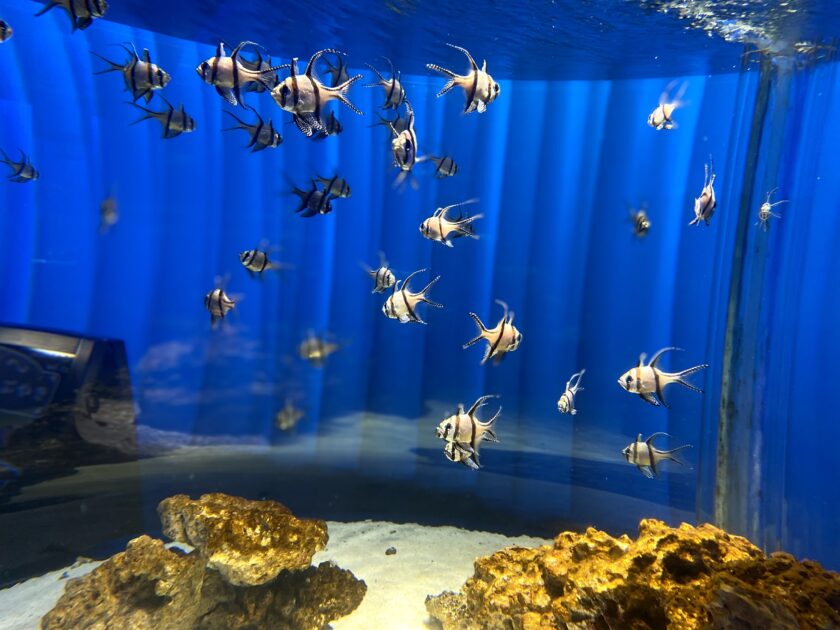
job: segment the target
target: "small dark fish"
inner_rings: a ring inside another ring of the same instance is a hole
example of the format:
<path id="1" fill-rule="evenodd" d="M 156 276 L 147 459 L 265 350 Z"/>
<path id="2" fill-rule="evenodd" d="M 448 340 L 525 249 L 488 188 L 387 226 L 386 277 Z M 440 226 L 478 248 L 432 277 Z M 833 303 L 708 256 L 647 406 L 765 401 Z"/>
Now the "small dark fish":
<path id="1" fill-rule="evenodd" d="M 351 196 L 351 190 L 349 185 L 346 180 L 335 175 L 331 178 L 316 177 L 316 181 L 322 185 L 322 190 L 334 199 L 339 198 L 347 198 Z"/>
<path id="2" fill-rule="evenodd" d="M 72 24 L 73 31 L 86 29 L 92 24 L 94 19 L 100 18 L 104 16 L 109 7 L 107 0 L 51 0 L 46 6 L 35 14 L 36 17 L 44 14 L 56 7 L 62 8 L 66 13 Z"/>
<path id="3" fill-rule="evenodd" d="M 0 43 L 3 43 L 7 41 L 11 38 L 13 34 L 13 30 L 11 26 L 4 20 L 0 20 Z"/>
<path id="4" fill-rule="evenodd" d="M 282 431 L 286 431 L 294 428 L 305 415 L 303 411 L 297 408 L 292 401 L 287 399 L 284 408 L 278 411 L 275 417 L 275 426 Z"/>
<path id="5" fill-rule="evenodd" d="M 322 140 L 327 138 L 327 137 L 339 134 L 344 130 L 340 122 L 336 117 L 334 111 L 331 111 L 329 116 L 324 124 L 324 128 L 313 136 L 313 140 Z"/>
<path id="6" fill-rule="evenodd" d="M 246 123 L 230 111 L 224 111 L 237 122 L 237 126 L 224 129 L 224 131 L 242 129 L 248 132 L 250 140 L 246 147 L 251 148 L 251 152 L 257 152 L 269 148 L 277 148 L 283 141 L 282 135 L 274 129 L 271 119 L 267 126 L 257 111 L 251 107 L 245 106 L 255 114 L 257 118 L 257 122 L 253 124 Z"/>
<path id="7" fill-rule="evenodd" d="M 331 196 L 323 190 L 319 190 L 315 181 L 313 180 L 311 190 L 303 190 L 294 186 L 292 192 L 300 198 L 300 206 L 294 211 L 304 217 L 311 217 L 317 214 L 325 215 L 332 211 Z"/>
<path id="8" fill-rule="evenodd" d="M 131 92 L 134 101 L 141 97 L 145 98 L 146 103 L 150 102 L 153 96 L 153 91 L 164 88 L 171 80 L 170 75 L 158 66 L 151 62 L 149 50 L 144 48 L 142 60 L 138 55 L 132 43 L 130 50 L 126 45 L 121 46 L 131 57 L 122 65 L 114 62 L 94 52 L 92 54 L 109 64 L 110 68 L 94 73 L 98 75 L 116 71 L 122 73 L 127 91 Z"/>
<path id="9" fill-rule="evenodd" d="M 167 139 L 174 138 L 184 133 L 188 133 L 194 131 L 196 127 L 195 120 L 185 112 L 183 104 L 177 112 L 172 105 L 162 96 L 159 96 L 167 106 L 167 110 L 160 112 L 153 111 L 134 103 L 129 103 L 146 114 L 132 124 L 133 125 L 148 119 L 155 119 L 159 121 L 163 128 L 162 138 Z"/>
<path id="10" fill-rule="evenodd" d="M 339 349 L 339 345 L 315 336 L 313 332 L 310 331 L 306 339 L 303 340 L 299 346 L 298 351 L 300 357 L 306 360 L 315 367 L 323 367 L 328 357 Z"/>
<path id="11" fill-rule="evenodd" d="M 204 302 L 206 309 L 211 313 L 211 325 L 215 328 L 219 322 L 223 320 L 229 311 L 235 307 L 236 301 L 228 296 L 222 288 L 217 288 L 206 294 Z"/>
<path id="12" fill-rule="evenodd" d="M 651 223 L 645 208 L 643 207 L 638 210 L 629 209 L 629 218 L 633 225 L 633 231 L 635 235 L 640 238 L 646 237 L 651 226 Z"/>
<path id="13" fill-rule="evenodd" d="M 685 464 L 673 454 L 692 446 L 685 445 L 666 451 L 661 451 L 652 445 L 654 438 L 661 435 L 669 435 L 665 433 L 659 432 L 651 435 L 643 442 L 641 432 L 637 437 L 635 441 L 623 449 L 622 453 L 628 463 L 635 465 L 640 472 L 649 478 L 658 477 L 658 465 L 663 461 L 668 460 L 683 465 Z"/>
<path id="14" fill-rule="evenodd" d="M 365 86 L 371 88 L 382 87 L 385 92 L 385 101 L 380 109 L 398 109 L 405 100 L 406 96 L 405 91 L 400 81 L 400 73 L 394 69 L 393 64 L 390 59 L 385 58 L 390 67 L 391 73 L 391 79 L 386 79 L 372 64 L 366 64 L 379 79 L 379 81 Z"/>
<path id="15" fill-rule="evenodd" d="M 23 151 L 19 149 L 22 158 L 18 161 L 11 160 L 4 150 L 0 150 L 2 157 L 0 161 L 8 166 L 12 169 L 11 173 L 7 175 L 7 179 L 15 183 L 24 183 L 37 180 L 41 174 L 33 167 L 29 158 Z"/>
<path id="16" fill-rule="evenodd" d="M 350 77 L 344 60 L 344 56 L 340 53 L 336 53 L 335 57 L 337 61 L 335 65 L 330 62 L 328 58 L 323 58 L 328 68 L 326 72 L 330 77 L 331 83 L 331 87 L 336 87 L 348 81 Z"/>
<path id="17" fill-rule="evenodd" d="M 426 158 L 434 163 L 436 167 L 435 172 L 435 177 L 438 179 L 442 179 L 456 175 L 458 171 L 458 166 L 451 157 L 447 156 L 441 157 L 431 155 Z"/>
<path id="18" fill-rule="evenodd" d="M 118 222 L 119 218 L 118 204 L 114 195 L 112 194 L 100 203 L 100 223 L 99 230 L 100 234 L 104 234 L 108 232 L 108 230 Z"/>

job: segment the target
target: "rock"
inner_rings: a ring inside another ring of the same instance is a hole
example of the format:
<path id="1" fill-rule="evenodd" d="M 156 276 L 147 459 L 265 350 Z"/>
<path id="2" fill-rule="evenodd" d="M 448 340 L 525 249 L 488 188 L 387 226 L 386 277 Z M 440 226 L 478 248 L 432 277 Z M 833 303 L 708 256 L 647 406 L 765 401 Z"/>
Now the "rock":
<path id="1" fill-rule="evenodd" d="M 388 548 L 387 548 L 385 552 L 385 555 L 395 555 L 397 552 L 396 548 L 392 546 Z"/>
<path id="2" fill-rule="evenodd" d="M 447 592 L 426 600 L 427 611 L 448 630 L 519 628 L 526 630 L 565 628 L 573 629 L 608 628 L 692 630 L 702 628 L 840 628 L 840 576 L 811 561 L 799 562 L 787 554 L 766 555 L 744 538 L 731 535 L 711 525 L 670 527 L 656 520 L 642 520 L 636 541 L 624 536 L 616 538 L 590 527 L 585 533 L 564 532 L 555 537 L 554 544 L 532 549 L 512 547 L 475 561 L 475 572 L 458 593 Z"/>
<path id="3" fill-rule="evenodd" d="M 314 553 L 324 548 L 328 539 L 326 523 L 320 520 L 296 518 L 286 507 L 276 501 L 254 501 L 218 493 L 203 495 L 196 501 L 185 495 L 176 495 L 161 502 L 158 507 L 164 534 L 173 540 L 191 545 L 205 558 L 208 566 L 218 571 L 228 583 L 238 586 L 263 585 L 275 579 L 282 570 L 301 570 L 309 567 Z"/>
<path id="4" fill-rule="evenodd" d="M 347 571 L 327 563 L 301 571 L 282 571 L 273 583 L 255 587 L 237 587 L 226 582 L 219 572 L 205 567 L 204 559 L 197 551 L 185 555 L 177 550 L 167 550 L 161 541 L 142 536 L 129 542 L 126 551 L 117 554 L 86 575 L 68 582 L 64 594 L 53 609 L 41 621 L 41 630 L 111 630 L 121 628 L 136 630 L 259 630 L 319 630 L 335 619 L 349 614 L 362 602 L 367 586 Z"/>

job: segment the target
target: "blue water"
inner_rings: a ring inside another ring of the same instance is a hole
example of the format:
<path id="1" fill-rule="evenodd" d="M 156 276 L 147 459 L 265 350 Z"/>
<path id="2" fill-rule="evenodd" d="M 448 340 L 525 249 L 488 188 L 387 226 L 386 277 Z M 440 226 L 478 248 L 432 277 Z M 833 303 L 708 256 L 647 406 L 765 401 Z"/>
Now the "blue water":
<path id="1" fill-rule="evenodd" d="M 740 532 L 774 551 L 777 547 L 840 568 L 836 540 L 840 435 L 834 392 L 840 268 L 833 244 L 840 232 L 840 88 L 836 62 L 814 62 L 792 73 L 785 103 L 774 79 L 757 162 L 749 168 L 759 66 L 742 67 L 740 44 L 687 29 L 689 22 L 626 2 L 619 11 L 632 16 L 632 25 L 610 40 L 612 29 L 596 30 L 555 51 L 536 16 L 537 36 L 517 24 L 507 39 L 499 15 L 466 25 L 459 9 L 437 25 L 431 7 L 411 3 L 416 31 L 402 10 L 338 5 L 324 23 L 250 3 L 180 3 L 172 16 L 162 17 L 160 6 L 118 1 L 107 18 L 74 35 L 60 9 L 36 20 L 37 2 L 0 2 L 16 35 L 0 47 L 0 144 L 11 156 L 20 147 L 31 157 L 42 177 L 31 184 L 0 184 L 0 322 L 125 340 L 139 414 L 141 446 L 145 435 L 264 444 L 310 464 L 297 477 L 271 480 L 221 470 L 194 483 L 174 475 L 167 492 L 228 489 L 285 500 L 293 493 L 296 511 L 334 517 L 340 497 L 319 502 L 325 485 L 356 482 L 373 490 L 339 516 L 442 523 L 505 530 L 504 520 L 550 536 L 561 524 L 632 532 L 640 518 L 713 521 L 716 489 L 728 483 L 716 470 L 727 323 L 749 322 L 746 313 L 730 311 L 732 282 L 746 278 L 753 323 L 739 346 L 735 406 L 750 398 L 746 440 L 732 445 L 752 473 L 742 500 L 754 517 Z M 420 154 L 451 155 L 460 166 L 457 176 L 438 182 L 424 163 L 415 168 L 419 189 L 395 189 L 387 129 L 371 127 L 383 92 L 354 86 L 348 98 L 366 114 L 361 118 L 339 105 L 343 134 L 318 143 L 303 137 L 266 93 L 245 97 L 285 138 L 279 149 L 250 154 L 244 132 L 223 132 L 230 107 L 195 75 L 195 65 L 214 54 L 213 39 L 253 39 L 269 46 L 275 59 L 305 59 L 319 47 L 346 48 L 352 73 L 388 54 L 400 68 L 416 115 Z M 183 103 L 198 130 L 167 141 L 154 120 L 132 126 L 138 115 L 117 73 L 94 76 L 105 65 L 90 50 L 118 61 L 124 53 L 112 44 L 131 41 L 174 77 L 163 93 L 176 106 Z M 497 424 L 501 443 L 482 449 L 483 470 L 475 473 L 445 459 L 433 427 L 460 403 L 499 393 L 503 415 Z M 375 267 L 383 250 L 399 279 L 427 267 L 413 289 L 440 275 L 432 297 L 443 309 L 420 307 L 428 326 L 398 323 L 380 313 L 385 296 L 374 295 L 361 263 Z M 661 365 L 673 371 L 708 362 L 711 367 L 692 378 L 703 396 L 675 386 L 666 390 L 670 409 L 649 406 L 617 385 L 618 376 L 665 345 L 684 347 Z M 501 84 L 501 95 L 484 114 L 462 115 L 462 91 L 435 98 L 444 80 L 424 70 L 425 62 L 463 70 L 464 60 L 448 41 L 469 47 Z M 502 315 L 495 299 L 509 303 L 525 339 L 499 366 L 480 366 L 481 350 L 460 346 L 475 335 L 471 311 L 492 325 Z M 478 240 L 459 239 L 451 249 L 423 239 L 417 230 L 435 208 L 479 196 Z M 667 465 L 648 481 L 619 452 L 640 433 L 669 432 L 672 446 L 688 443 L 687 466 Z M 294 214 L 296 199 L 288 192 L 316 175 L 346 177 L 353 196 L 334 202 L 334 213 L 305 219 Z M 670 79 L 687 80 L 686 106 L 677 112 L 678 130 L 654 132 L 645 122 Z M 280 248 L 271 257 L 295 267 L 250 279 L 237 255 L 266 239 Z M 706 164 L 713 155 L 718 203 L 711 225 L 688 228 Z M 214 331 L 203 307 L 203 296 L 225 275 L 227 292 L 241 300 L 222 326 Z M 298 345 L 311 329 L 341 345 L 322 369 L 297 356 Z M 586 367 L 576 417 L 555 409 L 566 379 Z M 766 234 L 754 225 L 758 208 L 771 188 L 788 201 Z M 307 415 L 290 435 L 274 427 L 274 414 L 292 398 Z M 653 225 L 647 238 L 634 238 L 626 208 L 645 202 Z M 99 204 L 111 194 L 118 200 L 120 221 L 106 234 L 99 234 Z M 816 10 L 799 33 L 834 37 L 840 25 Z M 423 509 L 411 510 L 393 496 L 423 497 Z M 610 10 L 598 2 L 579 26 Z M 629 45 L 624 57 L 620 45 L 653 41 L 643 55 Z M 369 39 L 360 35 L 368 15 L 377 28 Z"/>

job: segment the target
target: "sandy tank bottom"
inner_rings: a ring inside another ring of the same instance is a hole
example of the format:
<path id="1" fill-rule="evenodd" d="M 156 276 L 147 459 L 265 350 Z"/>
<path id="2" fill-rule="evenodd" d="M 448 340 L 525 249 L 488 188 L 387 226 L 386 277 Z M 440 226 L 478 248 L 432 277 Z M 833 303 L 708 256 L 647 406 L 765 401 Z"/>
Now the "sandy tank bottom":
<path id="1" fill-rule="evenodd" d="M 411 630 L 438 627 L 429 619 L 424 603 L 427 595 L 436 595 L 445 590 L 457 591 L 473 573 L 473 563 L 476 558 L 509 546 L 538 546 L 552 541 L 530 537 L 509 537 L 498 534 L 465 530 L 448 526 L 436 527 L 368 521 L 345 523 L 328 521 L 329 541 L 326 548 L 313 557 L 313 566 L 329 559 L 367 583 L 367 592 L 360 606 L 348 616 L 336 620 L 330 625 L 336 630 L 368 630 L 372 628 Z M 0 592 L 0 630 L 37 630 L 41 617 L 53 607 L 63 592 L 66 579 L 86 574 L 98 566 L 100 562 L 90 562 L 28 580 Z M 397 552 L 388 556 L 385 551 L 393 547 Z"/>

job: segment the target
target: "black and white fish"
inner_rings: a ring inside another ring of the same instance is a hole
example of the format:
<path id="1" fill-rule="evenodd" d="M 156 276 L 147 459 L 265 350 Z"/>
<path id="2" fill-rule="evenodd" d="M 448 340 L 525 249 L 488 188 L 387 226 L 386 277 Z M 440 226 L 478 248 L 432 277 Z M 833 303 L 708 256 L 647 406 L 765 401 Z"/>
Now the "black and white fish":
<path id="1" fill-rule="evenodd" d="M 318 176 L 314 179 L 322 185 L 322 190 L 334 199 L 339 198 L 347 198 L 351 196 L 351 190 L 349 185 L 346 180 L 336 175 L 331 178 L 326 178 Z"/>
<path id="2" fill-rule="evenodd" d="M 486 71 L 487 64 L 485 59 L 481 70 L 466 49 L 452 44 L 446 45 L 461 52 L 467 57 L 470 64 L 470 72 L 466 75 L 459 75 L 452 71 L 434 64 L 427 64 L 427 68 L 443 74 L 450 79 L 436 96 L 439 97 L 445 94 L 457 85 L 465 90 L 466 100 L 464 113 L 470 113 L 474 111 L 481 113 L 486 112 L 487 105 L 495 100 L 500 92 L 500 87 Z"/>
<path id="3" fill-rule="evenodd" d="M 22 157 L 17 161 L 11 160 L 4 150 L 0 149 L 2 156 L 1 162 L 11 168 L 12 172 L 7 175 L 8 180 L 15 183 L 24 183 L 37 180 L 40 176 L 39 172 L 34 168 L 29 158 L 22 150 L 18 149 Z"/>
<path id="4" fill-rule="evenodd" d="M 445 442 L 443 451 L 446 458 L 450 461 L 463 464 L 465 466 L 477 471 L 480 467 L 477 461 L 477 453 L 474 451 L 472 452 L 466 447 L 457 442 Z"/>
<path id="5" fill-rule="evenodd" d="M 106 0 L 51 0 L 46 6 L 35 14 L 36 17 L 44 14 L 56 7 L 60 7 L 64 10 L 71 22 L 73 31 L 87 29 L 93 22 L 93 20 L 103 17 L 110 6 Z"/>
<path id="6" fill-rule="evenodd" d="M 280 66 L 256 69 L 248 65 L 239 57 L 243 47 L 247 45 L 258 47 L 257 43 L 246 41 L 236 46 L 228 57 L 225 53 L 224 43 L 219 43 L 214 56 L 204 61 L 195 70 L 205 83 L 212 85 L 216 88 L 217 93 L 233 106 L 244 105 L 242 98 L 242 92 L 248 84 L 256 82 L 260 83 L 270 90 L 272 83 L 272 76 L 276 77 L 276 71 L 288 66 Z"/>
<path id="7" fill-rule="evenodd" d="M 195 130 L 196 124 L 194 119 L 186 113 L 183 105 L 183 103 L 177 111 L 162 95 L 160 97 L 167 106 L 167 110 L 159 112 L 154 111 L 133 103 L 129 103 L 146 114 L 131 124 L 134 125 L 148 119 L 156 119 L 162 126 L 162 137 L 165 139 L 175 138 L 183 133 L 189 133 Z"/>
<path id="8" fill-rule="evenodd" d="M 384 89 L 385 95 L 385 100 L 380 109 L 398 109 L 405 100 L 406 96 L 405 91 L 400 81 L 400 73 L 394 69 L 393 63 L 387 58 L 383 58 L 389 63 L 391 74 L 391 79 L 386 79 L 372 64 L 366 64 L 374 74 L 378 77 L 379 81 L 365 86 L 365 87 L 374 88 L 380 87 Z"/>
<path id="9" fill-rule="evenodd" d="M 205 307 L 211 315 L 211 325 L 215 328 L 226 316 L 229 311 L 235 307 L 236 301 L 227 295 L 223 288 L 216 288 L 206 294 L 204 301 Z"/>
<path id="10" fill-rule="evenodd" d="M 339 349 L 339 345 L 316 336 L 311 330 L 306 338 L 302 341 L 298 348 L 298 355 L 314 366 L 318 367 L 322 367 L 330 355 Z"/>
<path id="11" fill-rule="evenodd" d="M 494 430 L 494 426 L 502 410 L 501 406 L 489 421 L 482 421 L 477 418 L 477 411 L 486 404 L 488 400 L 499 397 L 495 395 L 486 395 L 477 399 L 470 409 L 465 412 L 463 404 L 459 404 L 457 412 L 441 421 L 435 430 L 436 437 L 448 443 L 456 444 L 458 448 L 451 448 L 444 452 L 450 461 L 457 461 L 471 467 L 474 463 L 476 468 L 480 467 L 479 456 L 479 448 L 484 441 L 499 442 Z"/>
<path id="12" fill-rule="evenodd" d="M 760 225 L 765 232 L 767 231 L 770 218 L 781 218 L 781 215 L 772 212 L 772 208 L 778 205 L 789 202 L 786 200 L 782 200 L 772 203 L 770 202 L 770 198 L 777 189 L 775 188 L 768 192 L 765 202 L 760 206 L 758 214 L 758 222 L 754 225 Z"/>
<path id="13" fill-rule="evenodd" d="M 559 399 L 557 403 L 559 413 L 568 413 L 575 416 L 577 412 L 575 405 L 575 399 L 578 392 L 585 390 L 580 385 L 580 381 L 586 370 L 584 369 L 577 373 L 573 374 L 571 378 L 567 381 L 564 392 Z"/>
<path id="14" fill-rule="evenodd" d="M 385 256 L 384 252 L 380 252 L 380 266 L 375 270 L 363 264 L 363 268 L 366 272 L 374 280 L 374 287 L 371 293 L 383 293 L 388 289 L 394 286 L 396 279 L 394 274 L 390 268 Z"/>
<path id="15" fill-rule="evenodd" d="M 264 59 L 260 51 L 255 49 L 256 59 L 250 60 L 240 55 L 240 60 L 243 66 L 249 70 L 256 72 L 264 73 L 262 81 L 256 81 L 247 83 L 243 90 L 245 92 L 253 92 L 260 93 L 269 91 L 275 87 L 279 82 L 279 78 L 274 68 L 269 54 Z"/>
<path id="16" fill-rule="evenodd" d="M 314 65 L 321 56 L 327 53 L 344 54 L 332 49 L 325 49 L 315 53 L 310 59 L 302 75 L 298 75 L 297 58 L 293 58 L 290 67 L 290 76 L 285 79 L 272 90 L 272 96 L 277 104 L 285 111 L 292 113 L 293 120 L 301 132 L 310 138 L 314 133 L 324 130 L 325 126 L 322 116 L 324 104 L 337 99 L 358 115 L 363 115 L 344 95 L 352 84 L 362 78 L 362 75 L 357 75 L 334 87 L 324 86 L 314 72 Z"/>
<path id="17" fill-rule="evenodd" d="M 716 199 L 715 192 L 713 187 L 716 175 L 713 168 L 713 163 L 710 156 L 710 163 L 704 166 L 704 185 L 700 197 L 695 199 L 694 209 L 695 217 L 688 225 L 699 225 L 701 220 L 708 226 L 716 207 Z"/>
<path id="18" fill-rule="evenodd" d="M 494 301 L 504 308 L 503 316 L 494 328 L 490 329 L 486 328 L 476 314 L 471 312 L 469 314 L 479 329 L 479 335 L 463 345 L 464 350 L 482 340 L 486 340 L 488 344 L 481 362 L 483 366 L 491 357 L 495 364 L 499 364 L 507 353 L 515 351 L 521 343 L 522 333 L 513 325 L 514 313 L 510 312 L 506 303 L 498 299 Z"/>
<path id="19" fill-rule="evenodd" d="M 408 284 L 415 275 L 426 271 L 425 267 L 412 273 L 403 281 L 396 281 L 392 288 L 392 293 L 384 303 L 382 310 L 386 317 L 397 320 L 401 323 L 417 323 L 426 324 L 417 313 L 417 306 L 421 301 L 435 308 L 444 308 L 441 304 L 431 301 L 427 296 L 428 292 L 440 278 L 440 275 L 430 281 L 422 290 L 416 293 L 412 292 L 408 289 Z"/>
<path id="20" fill-rule="evenodd" d="M 637 210 L 633 209 L 629 209 L 629 218 L 631 222 L 634 235 L 639 238 L 646 237 L 651 226 L 651 222 L 644 206 Z"/>
<path id="21" fill-rule="evenodd" d="M 11 38 L 13 34 L 13 30 L 11 26 L 4 20 L 0 20 L 0 43 L 3 43 L 7 41 Z"/>
<path id="22" fill-rule="evenodd" d="M 673 454 L 687 448 L 692 448 L 689 444 L 683 445 L 674 449 L 662 451 L 653 446 L 653 440 L 659 435 L 668 436 L 668 433 L 656 432 L 643 441 L 641 432 L 637 437 L 635 441 L 623 449 L 622 453 L 628 463 L 635 465 L 639 471 L 648 478 L 658 477 L 658 465 L 664 461 L 672 461 L 684 466 L 684 463 Z"/>
<path id="23" fill-rule="evenodd" d="M 97 75 L 112 72 L 118 72 L 122 74 L 126 90 L 132 93 L 133 100 L 143 97 L 147 103 L 152 99 L 154 91 L 162 89 L 167 86 L 171 79 L 170 75 L 156 64 L 152 63 L 148 49 L 144 49 L 142 59 L 137 53 L 132 43 L 131 48 L 121 45 L 129 56 L 128 60 L 122 64 L 114 62 L 95 52 L 91 53 L 108 64 L 109 68 L 96 72 Z"/>
<path id="24" fill-rule="evenodd" d="M 294 211 L 304 217 L 311 217 L 319 214 L 323 215 L 332 212 L 331 196 L 327 192 L 318 189 L 317 184 L 313 179 L 311 189 L 305 190 L 293 186 L 292 192 L 299 197 L 300 202 L 298 207 Z"/>
<path id="25" fill-rule="evenodd" d="M 118 203 L 114 194 L 112 193 L 100 203 L 100 216 L 99 233 L 104 234 L 119 221 L 119 214 Z"/>
<path id="26" fill-rule="evenodd" d="M 241 263 L 252 277 L 255 274 L 261 274 L 265 271 L 280 271 L 288 268 L 288 265 L 270 260 L 268 252 L 260 248 L 250 249 L 239 254 L 239 258 Z"/>
<path id="27" fill-rule="evenodd" d="M 336 62 L 334 65 L 326 56 L 323 59 L 327 66 L 326 74 L 330 76 L 331 87 L 337 87 L 347 82 L 350 78 L 346 63 L 345 62 L 343 53 L 335 53 Z"/>
<path id="28" fill-rule="evenodd" d="M 434 176 L 438 179 L 442 179 L 456 175 L 458 171 L 458 166 L 450 156 L 437 157 L 433 155 L 430 155 L 425 157 L 436 165 Z"/>
<path id="29" fill-rule="evenodd" d="M 474 232 L 472 224 L 475 220 L 483 218 L 483 214 L 477 214 L 469 217 L 452 220 L 446 217 L 449 210 L 468 204 L 476 203 L 478 199 L 471 199 L 466 201 L 436 209 L 433 215 L 422 222 L 419 229 L 424 238 L 441 243 L 449 247 L 453 247 L 452 239 L 463 236 L 478 239 L 478 235 Z"/>
<path id="30" fill-rule="evenodd" d="M 287 431 L 294 428 L 305 415 L 303 411 L 297 408 L 291 400 L 287 399 L 284 406 L 275 416 L 275 426 L 282 431 Z"/>
<path id="31" fill-rule="evenodd" d="M 271 120 L 266 124 L 258 112 L 253 108 L 249 106 L 244 106 L 253 112 L 257 116 L 257 121 L 252 124 L 247 123 L 230 111 L 225 110 L 225 112 L 236 121 L 237 125 L 223 130 L 223 131 L 240 130 L 245 130 L 249 136 L 249 142 L 245 146 L 253 152 L 261 151 L 267 148 L 276 148 L 284 141 L 279 132 L 275 129 Z"/>
<path id="32" fill-rule="evenodd" d="M 328 137 L 340 134 L 344 130 L 339 120 L 336 116 L 334 111 L 330 111 L 330 113 L 324 124 L 324 128 L 318 132 L 313 137 L 314 140 L 322 140 Z"/>
<path id="33" fill-rule="evenodd" d="M 684 81 L 672 100 L 669 96 L 670 92 L 676 84 L 676 80 L 673 80 L 660 95 L 658 106 L 649 114 L 647 124 L 657 130 L 668 130 L 676 128 L 677 124 L 672 120 L 672 114 L 676 109 L 685 105 L 682 99 L 688 83 Z"/>
<path id="34" fill-rule="evenodd" d="M 639 358 L 638 365 L 624 373 L 618 380 L 619 385 L 627 391 L 638 395 L 647 402 L 655 406 L 666 405 L 664 399 L 664 388 L 672 383 L 677 383 L 695 392 L 704 393 L 700 389 L 695 387 L 683 379 L 708 367 L 708 364 L 703 364 L 675 373 L 667 373 L 655 366 L 664 353 L 681 348 L 669 347 L 660 350 L 653 356 L 649 364 L 645 366 L 646 354 L 642 353 Z"/>
<path id="35" fill-rule="evenodd" d="M 392 152 L 394 160 L 394 165 L 401 170 L 394 183 L 395 186 L 400 186 L 409 176 L 418 159 L 417 152 L 417 139 L 414 127 L 414 113 L 410 102 L 406 99 L 405 103 L 406 109 L 406 126 L 404 130 L 400 132 L 391 124 L 390 127 L 393 135 L 392 144 Z"/>

